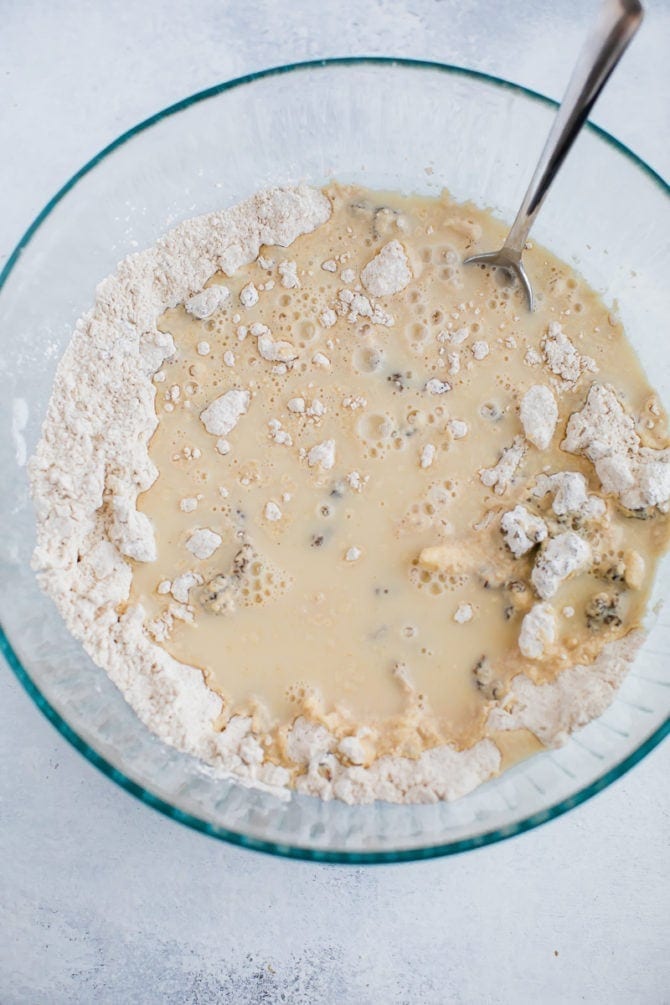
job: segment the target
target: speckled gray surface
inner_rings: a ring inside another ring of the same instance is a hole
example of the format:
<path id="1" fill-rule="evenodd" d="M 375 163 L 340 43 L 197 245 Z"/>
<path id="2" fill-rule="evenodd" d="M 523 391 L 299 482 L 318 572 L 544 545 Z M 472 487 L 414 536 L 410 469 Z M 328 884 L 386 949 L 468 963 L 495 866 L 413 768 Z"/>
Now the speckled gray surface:
<path id="1" fill-rule="evenodd" d="M 666 939 L 670 873 L 668 853 L 670 748 L 667 744 L 595 800 L 542 829 L 497 846 L 444 861 L 364 870 L 279 861 L 223 846 L 161 818 L 101 777 L 52 730 L 2 664 L 0 680 L 0 999 L 2 1005 L 81 1003 L 194 1005 L 264 1003 L 377 1005 L 381 1003 L 658 1003 L 669 1001 L 670 975 Z M 0 105 L 2 161 L 0 261 L 4 261 L 26 225 L 65 178 L 124 128 L 186 94 L 243 72 L 298 59 L 349 53 L 386 53 L 457 62 L 489 69 L 557 97 L 594 4 L 565 0 L 554 14 L 548 1 L 503 6 L 495 0 L 386 0 L 223 3 L 219 0 L 121 2 L 3 0 L 0 53 L 5 99 Z M 658 0 L 651 7 L 644 30 L 599 107 L 597 119 L 667 175 L 670 167 L 667 50 L 670 2 Z"/>

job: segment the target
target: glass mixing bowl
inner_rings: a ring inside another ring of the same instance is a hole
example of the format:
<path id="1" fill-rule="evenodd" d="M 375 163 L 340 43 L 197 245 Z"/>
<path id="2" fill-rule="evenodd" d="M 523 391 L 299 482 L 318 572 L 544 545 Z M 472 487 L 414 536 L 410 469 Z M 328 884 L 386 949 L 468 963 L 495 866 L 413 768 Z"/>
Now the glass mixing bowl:
<path id="1" fill-rule="evenodd" d="M 31 697 L 64 736 L 114 781 L 164 814 L 221 839 L 273 853 L 323 861 L 370 862 L 407 860 L 454 853 L 503 839 L 551 819 L 601 790 L 642 758 L 668 732 L 670 618 L 658 609 L 650 638 L 609 710 L 559 750 L 539 754 L 454 804 L 351 806 L 293 794 L 287 799 L 214 777 L 203 764 L 161 743 L 141 724 L 112 683 L 69 634 L 51 601 L 40 593 L 29 564 L 35 535 L 25 465 L 37 441 L 56 366 L 76 320 L 91 304 L 96 285 L 126 254 L 149 245 L 178 220 L 233 204 L 265 186 L 306 180 L 317 184 L 333 177 L 374 187 L 431 193 L 448 186 L 453 195 L 493 209 L 502 219 L 512 220 L 554 113 L 554 102 L 504 81 L 450 66 L 378 58 L 334 60 L 279 68 L 217 86 L 170 107 L 120 137 L 80 170 L 48 204 L 23 237 L 0 277 L 1 467 L 4 487 L 0 497 L 0 649 Z M 660 336 L 667 326 L 668 188 L 653 171 L 611 137 L 592 126 L 583 131 L 550 196 L 532 235 L 576 267 L 619 313 L 651 379 L 666 403 L 670 403 L 670 354 Z M 652 604 L 670 589 L 669 562 L 663 561 Z"/>

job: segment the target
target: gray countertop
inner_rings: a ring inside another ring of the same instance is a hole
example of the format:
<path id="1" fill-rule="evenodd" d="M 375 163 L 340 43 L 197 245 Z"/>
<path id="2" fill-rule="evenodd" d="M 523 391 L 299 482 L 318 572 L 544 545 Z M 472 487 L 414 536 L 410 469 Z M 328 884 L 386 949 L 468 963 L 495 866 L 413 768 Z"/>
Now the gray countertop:
<path id="1" fill-rule="evenodd" d="M 155 814 L 99 774 L 45 722 L 4 664 L 0 669 L 0 1003 L 20 1003 L 175 1003 L 276 1003 L 430 1003 L 658 1003 L 668 1000 L 667 907 L 670 891 L 668 786 L 670 747 L 667 743 L 598 797 L 550 824 L 499 845 L 445 860 L 390 867 L 328 867 L 274 859 L 217 843 Z M 504 5 L 494 0 L 324 0 L 224 2 L 218 0 L 115 2 L 4 0 L 0 38 L 2 165 L 0 263 L 56 188 L 101 147 L 135 122 L 193 91 L 265 66 L 330 55 L 384 53 L 453 62 L 495 72 L 558 98 L 594 5 L 571 0 Z M 650 6 L 645 26 L 598 108 L 596 119 L 665 175 L 670 167 L 667 41 L 670 36 L 670 2 L 658 0 Z"/>

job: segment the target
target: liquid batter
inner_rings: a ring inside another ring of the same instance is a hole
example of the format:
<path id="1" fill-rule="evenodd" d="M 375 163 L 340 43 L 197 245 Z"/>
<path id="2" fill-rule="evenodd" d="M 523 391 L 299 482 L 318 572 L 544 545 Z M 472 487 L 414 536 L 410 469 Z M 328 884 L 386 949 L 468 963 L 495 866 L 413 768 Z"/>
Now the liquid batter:
<path id="1" fill-rule="evenodd" d="M 658 556 L 667 544 L 668 518 L 654 506 L 634 507 L 603 488 L 588 447 L 565 450 L 570 417 L 615 388 L 615 400 L 646 448 L 667 447 L 665 416 L 617 322 L 579 276 L 540 247 L 528 248 L 525 262 L 539 296 L 534 314 L 500 274 L 461 264 L 465 255 L 502 244 L 504 226 L 472 205 L 330 185 L 325 191 L 334 209 L 330 220 L 286 249 L 265 246 L 258 260 L 230 277 L 214 275 L 203 293 L 163 315 L 159 327 L 173 336 L 178 352 L 155 376 L 158 425 L 149 449 L 160 476 L 138 502 L 156 530 L 157 561 L 133 564 L 132 601 L 143 605 L 150 635 L 181 662 L 197 667 L 225 702 L 220 727 L 236 712 L 250 713 L 272 760 L 289 764 L 285 732 L 298 714 L 326 725 L 338 737 L 358 736 L 357 764 L 390 753 L 414 757 L 445 742 L 465 749 L 487 734 L 487 713 L 521 671 L 537 682 L 554 679 L 562 669 L 594 660 L 604 645 L 640 624 Z M 508 735 L 500 745 L 509 762 L 538 747 L 536 737 Z"/>

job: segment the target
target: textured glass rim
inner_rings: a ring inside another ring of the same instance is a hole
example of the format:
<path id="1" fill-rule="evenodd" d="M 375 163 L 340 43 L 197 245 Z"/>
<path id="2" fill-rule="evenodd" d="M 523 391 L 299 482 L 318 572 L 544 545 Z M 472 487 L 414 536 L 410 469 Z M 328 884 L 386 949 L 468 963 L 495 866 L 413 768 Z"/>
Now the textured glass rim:
<path id="1" fill-rule="evenodd" d="M 149 791 L 116 768 L 78 735 L 41 692 L 23 665 L 0 624 L 0 650 L 23 687 L 39 709 L 66 740 L 92 764 L 129 793 L 170 818 L 195 830 L 238 846 L 279 856 L 325 863 L 378 864 L 420 860 L 451 855 L 492 844 L 536 828 L 588 800 L 623 775 L 641 760 L 670 733 L 670 716 L 635 750 L 616 765 L 575 794 L 519 821 L 469 838 L 417 848 L 373 852 L 319 849 L 268 841 L 212 824 L 206 820 L 181 810 Z M 278 66 L 239 77 L 200 91 L 169 106 L 142 121 L 119 136 L 83 165 L 53 196 L 23 234 L 0 274 L 1 292 L 21 254 L 42 224 L 68 192 L 99 163 L 133 137 L 165 119 L 202 101 L 254 81 L 295 71 L 354 65 L 399 66 L 414 69 L 427 69 L 481 81 L 516 93 L 551 108 L 558 108 L 557 102 L 536 91 L 487 73 L 449 64 L 413 59 L 379 56 L 350 56 L 307 61 Z M 670 194 L 670 186 L 659 174 L 623 143 L 597 125 L 587 121 L 586 128 L 641 169 L 666 195 Z"/>

